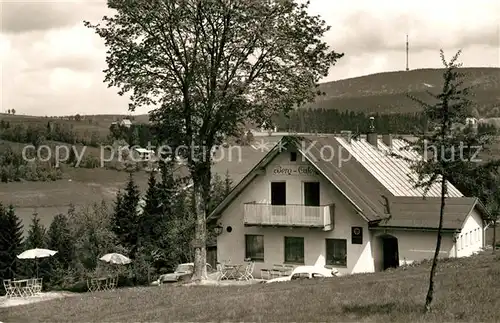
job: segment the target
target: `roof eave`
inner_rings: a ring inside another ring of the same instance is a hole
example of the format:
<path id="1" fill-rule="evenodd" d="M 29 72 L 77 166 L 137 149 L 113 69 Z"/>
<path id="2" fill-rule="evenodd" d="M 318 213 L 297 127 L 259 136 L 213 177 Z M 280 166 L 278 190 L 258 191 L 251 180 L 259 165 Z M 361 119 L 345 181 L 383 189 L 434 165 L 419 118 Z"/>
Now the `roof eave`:
<path id="1" fill-rule="evenodd" d="M 416 227 L 404 226 L 391 226 L 377 225 L 375 226 L 370 226 L 369 229 L 372 230 L 388 230 L 392 229 L 410 231 L 430 231 L 434 232 L 438 230 L 438 228 L 432 227 L 420 227 L 414 226 Z M 441 231 L 444 232 L 456 232 L 460 231 L 460 228 L 442 228 Z"/>

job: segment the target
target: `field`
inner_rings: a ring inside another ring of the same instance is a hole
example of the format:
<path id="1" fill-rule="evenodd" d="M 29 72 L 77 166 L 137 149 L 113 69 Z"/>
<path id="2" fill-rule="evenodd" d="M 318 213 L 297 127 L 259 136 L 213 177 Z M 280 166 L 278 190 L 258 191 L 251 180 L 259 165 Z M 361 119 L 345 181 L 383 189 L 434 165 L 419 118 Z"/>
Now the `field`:
<path id="1" fill-rule="evenodd" d="M 67 298 L 11 308 L 0 309 L 0 316 L 4 322 L 95 322 L 99 321 L 116 322 L 191 321 L 210 322 L 218 321 L 273 322 L 318 322 L 322 321 L 349 322 L 496 322 L 500 321 L 500 279 L 500 257 L 488 253 L 464 259 L 450 259 L 440 263 L 437 271 L 434 308 L 432 313 L 424 315 L 422 311 L 427 288 L 429 263 L 380 273 L 354 275 L 322 281 L 308 281 L 242 286 L 189 286 L 172 286 L 131 288 L 93 294 L 81 294 Z"/>
<path id="2" fill-rule="evenodd" d="M 16 211 L 22 220 L 26 231 L 31 221 L 32 215 L 36 210 L 44 226 L 49 226 L 54 216 L 60 213 L 66 213 L 70 204 L 82 207 L 104 200 L 108 202 L 113 202 L 117 191 L 124 188 L 129 176 L 127 172 L 100 168 L 92 169 L 64 167 L 64 179 L 51 182 L 26 182 L 0 183 L 0 203 L 12 204 L 16 207 Z M 266 153 L 266 150 L 257 150 L 249 146 L 243 146 L 241 150 L 233 148 L 223 149 L 216 154 L 213 172 L 223 177 L 227 172 L 236 184 Z M 145 172 L 134 173 L 134 180 L 144 194 L 146 192 L 149 174 Z M 98 148 L 88 148 L 88 153 L 99 157 Z M 266 142 L 276 143 L 279 137 L 265 137 Z M 20 144 L 11 143 L 13 146 L 19 148 Z"/>
<path id="3" fill-rule="evenodd" d="M 57 122 L 63 124 L 69 124 L 73 126 L 73 129 L 79 136 L 85 132 L 91 133 L 95 131 L 104 139 L 109 133 L 109 128 L 112 122 L 120 120 L 129 116 L 125 115 L 88 115 L 82 116 L 81 120 L 78 121 L 74 120 L 70 120 L 66 117 L 58 117 L 19 115 L 15 115 L 0 113 L 0 120 L 4 120 L 9 122 L 12 124 L 22 123 L 26 125 L 29 124 L 39 124 L 46 126 L 49 121 Z M 144 123 L 148 122 L 148 115 L 135 115 L 133 118 L 135 123 Z"/>

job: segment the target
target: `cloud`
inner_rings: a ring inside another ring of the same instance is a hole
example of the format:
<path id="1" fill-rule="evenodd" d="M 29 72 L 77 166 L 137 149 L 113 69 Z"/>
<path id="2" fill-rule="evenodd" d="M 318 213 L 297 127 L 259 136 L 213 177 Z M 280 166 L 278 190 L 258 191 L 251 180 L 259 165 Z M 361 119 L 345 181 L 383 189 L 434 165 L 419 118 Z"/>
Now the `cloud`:
<path id="1" fill-rule="evenodd" d="M 383 5 L 376 1 L 369 2 L 352 0 L 348 2 L 349 6 L 330 11 L 323 9 L 322 17 L 333 27 L 327 37 L 329 41 L 343 51 L 356 54 L 405 50 L 406 35 L 409 35 L 410 48 L 414 51 L 423 51 L 465 47 L 473 45 L 486 45 L 496 48 L 500 46 L 498 31 L 500 12 L 500 2 L 480 0 L 473 4 L 458 1 L 450 5 L 449 1 L 435 1 L 431 4 L 427 1 L 420 1 L 417 5 L 402 1 L 386 0 Z M 312 10 L 319 13 L 320 9 L 313 6 Z"/>
<path id="2" fill-rule="evenodd" d="M 84 16 L 88 19 L 97 18 L 101 16 L 105 7 L 105 1 L 97 1 L 93 0 L 89 1 L 70 0 L 50 1 L 35 0 L 25 1 L 6 1 L 1 3 L 1 19 L 2 17 L 1 29 L 3 33 L 15 34 L 36 31 L 42 31 L 71 26 L 81 22 Z"/>
<path id="3" fill-rule="evenodd" d="M 20 113 L 43 115 L 55 115 L 105 113 L 127 113 L 127 98 L 118 96 L 116 88 L 107 89 L 107 84 L 103 83 L 106 51 L 103 41 L 91 30 L 83 26 L 82 21 L 87 20 L 96 23 L 105 15 L 110 14 L 105 1 L 86 0 L 32 1 L 2 2 L 2 29 L 0 35 L 1 83 L 2 97 L 0 111 L 14 108 Z M 454 0 L 427 1 L 423 0 L 413 2 L 389 0 L 380 1 L 366 0 L 333 1 L 329 0 L 312 0 L 311 13 L 320 14 L 332 28 L 325 39 L 332 48 L 346 54 L 331 71 L 325 81 L 335 80 L 385 71 L 405 70 L 405 34 L 410 34 L 410 68 L 441 67 L 438 49 L 443 48 L 449 57 L 460 48 L 465 49 L 461 59 L 465 66 L 500 66 L 500 60 L 498 27 L 500 8 L 500 1 L 477 0 L 473 2 Z M 143 109 L 138 113 L 145 113 L 148 109 Z"/>

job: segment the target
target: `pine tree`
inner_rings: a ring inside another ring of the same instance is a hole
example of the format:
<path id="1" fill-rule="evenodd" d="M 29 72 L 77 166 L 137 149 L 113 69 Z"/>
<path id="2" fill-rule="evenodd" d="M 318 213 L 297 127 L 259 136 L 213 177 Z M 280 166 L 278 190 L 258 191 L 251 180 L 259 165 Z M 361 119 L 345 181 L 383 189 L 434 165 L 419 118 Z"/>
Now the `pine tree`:
<path id="1" fill-rule="evenodd" d="M 32 222 L 29 229 L 27 238 L 25 244 L 26 249 L 42 248 L 46 248 L 46 228 L 40 223 L 40 219 L 36 210 L 33 214 Z"/>
<path id="2" fill-rule="evenodd" d="M 72 237 L 68 219 L 66 215 L 62 214 L 57 214 L 54 218 L 51 224 L 47 233 L 47 244 L 49 249 L 53 250 L 58 251 L 54 258 L 57 262 L 60 267 L 64 269 L 68 269 L 74 261 L 75 257 L 75 249 L 74 240 Z"/>
<path id="3" fill-rule="evenodd" d="M 140 232 L 139 236 L 140 244 L 144 246 L 148 246 L 154 249 L 154 247 L 157 243 L 159 237 L 157 236 L 158 228 L 161 224 L 163 216 L 160 204 L 160 197 L 159 184 L 156 180 L 156 176 L 155 172 L 151 172 L 148 183 L 148 188 L 145 197 L 145 205 L 142 213 L 140 216 Z"/>
<path id="4" fill-rule="evenodd" d="M 15 213 L 14 207 L 11 204 L 7 210 L 0 203 L 0 276 L 5 279 L 14 278 L 18 272 L 17 263 L 17 255 L 22 251 L 23 229 L 22 223 Z"/>
<path id="5" fill-rule="evenodd" d="M 123 204 L 123 199 L 124 199 L 122 191 L 118 191 L 116 197 L 113 213 L 112 222 L 111 229 L 112 227 L 112 232 L 116 235 L 120 242 L 122 242 L 123 238 L 123 234 L 125 233 L 125 229 L 122 225 L 122 220 L 126 215 L 126 213 Z"/>
<path id="6" fill-rule="evenodd" d="M 29 229 L 27 237 L 24 244 L 24 248 L 27 250 L 37 248 L 46 248 L 46 228 L 40 223 L 40 219 L 36 210 L 33 214 L 32 222 Z M 44 263 L 40 266 L 38 259 L 35 259 L 34 262 L 29 259 L 25 259 L 24 262 L 25 262 L 23 267 L 26 275 L 33 276 L 38 276 L 39 272 L 39 266 L 42 270 L 46 267 L 42 265 L 45 264 L 44 259 L 39 261 Z M 46 273 L 44 272 L 42 278 Z"/>
<path id="7" fill-rule="evenodd" d="M 146 193 L 145 198 L 146 204 L 144 208 L 144 214 L 151 215 L 155 214 L 160 213 L 159 204 L 160 206 L 160 197 L 159 184 L 156 180 L 156 172 L 152 171 L 149 178 L 148 183 L 148 189 Z"/>
<path id="8" fill-rule="evenodd" d="M 138 240 L 139 228 L 138 206 L 140 199 L 140 193 L 134 181 L 132 172 L 130 174 L 129 180 L 125 189 L 124 193 L 118 193 L 115 204 L 115 208 L 113 216 L 113 222 L 112 229 L 123 247 L 127 248 L 130 252 L 130 257 L 134 258 Z"/>
<path id="9" fill-rule="evenodd" d="M 162 213 L 167 215 L 171 213 L 172 203 L 175 192 L 179 187 L 174 177 L 173 170 L 174 165 L 172 161 L 167 162 L 162 160 L 160 163 L 161 181 L 158 185 L 158 191 Z"/>

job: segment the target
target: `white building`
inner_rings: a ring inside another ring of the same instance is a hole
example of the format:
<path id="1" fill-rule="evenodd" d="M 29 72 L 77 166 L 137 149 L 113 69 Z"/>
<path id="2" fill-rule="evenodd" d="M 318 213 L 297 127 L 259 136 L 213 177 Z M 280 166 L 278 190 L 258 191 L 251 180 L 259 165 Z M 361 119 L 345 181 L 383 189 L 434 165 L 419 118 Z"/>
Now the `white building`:
<path id="1" fill-rule="evenodd" d="M 148 161 L 152 160 L 155 154 L 154 150 L 150 150 L 143 148 L 134 148 L 134 152 L 135 156 L 133 156 L 141 161 Z"/>
<path id="2" fill-rule="evenodd" d="M 209 221 L 215 221 L 224 228 L 217 240 L 217 260 L 243 264 L 244 258 L 250 258 L 256 262 L 255 268 L 257 277 L 260 269 L 269 269 L 275 264 L 315 265 L 335 267 L 342 274 L 380 271 L 389 268 L 433 257 L 440 210 L 440 185 L 431 188 L 426 199 L 422 199 L 423 191 L 414 187 L 408 176 L 411 172 L 408 162 L 387 154 L 391 146 L 394 153 L 404 146 L 404 142 L 387 135 L 381 137 L 370 133 L 366 138 L 352 140 L 347 136 L 318 136 L 284 137 L 236 186 L 209 217 Z M 468 256 L 484 248 L 485 209 L 478 199 L 464 196 L 449 183 L 449 193 L 446 203 L 441 251 L 441 257 L 457 257 Z M 400 152 L 411 157 L 410 152 Z"/>

